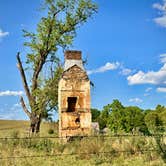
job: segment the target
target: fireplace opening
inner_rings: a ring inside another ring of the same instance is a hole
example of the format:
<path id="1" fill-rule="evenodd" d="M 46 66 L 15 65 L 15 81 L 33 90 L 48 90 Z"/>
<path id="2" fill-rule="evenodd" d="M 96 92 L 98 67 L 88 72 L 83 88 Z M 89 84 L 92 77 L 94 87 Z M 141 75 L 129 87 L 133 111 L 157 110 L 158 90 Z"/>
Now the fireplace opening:
<path id="1" fill-rule="evenodd" d="M 75 112 L 76 111 L 76 107 L 77 97 L 68 97 L 67 103 L 68 101 L 68 107 L 67 112 Z"/>
<path id="2" fill-rule="evenodd" d="M 75 122 L 77 125 L 80 124 L 80 118 L 76 118 Z"/>

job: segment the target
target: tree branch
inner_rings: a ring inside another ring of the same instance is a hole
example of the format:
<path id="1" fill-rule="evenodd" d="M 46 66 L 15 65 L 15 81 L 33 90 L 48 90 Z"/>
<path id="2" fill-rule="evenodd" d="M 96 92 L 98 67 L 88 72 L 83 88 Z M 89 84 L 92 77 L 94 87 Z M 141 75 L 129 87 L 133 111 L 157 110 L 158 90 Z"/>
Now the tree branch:
<path id="1" fill-rule="evenodd" d="M 20 59 L 19 53 L 20 54 L 18 51 L 17 56 L 17 62 L 18 62 L 17 66 L 20 72 L 23 84 L 25 92 L 26 92 L 26 96 L 27 96 L 30 103 L 32 100 L 31 94 L 28 86 L 25 74 L 22 64 L 21 60 Z"/>
<path id="2" fill-rule="evenodd" d="M 21 95 L 20 100 L 21 104 L 24 112 L 28 115 L 29 118 L 31 118 L 31 114 L 26 107 L 23 97 Z"/>
<path id="3" fill-rule="evenodd" d="M 60 10 L 58 11 L 57 12 L 53 14 L 52 20 L 49 26 L 49 28 L 47 36 L 47 41 L 43 43 L 43 49 L 46 45 L 46 48 L 43 50 L 38 51 L 40 52 L 40 59 L 35 69 L 36 69 L 34 72 L 32 80 L 32 92 L 36 89 L 38 85 L 37 81 L 39 74 L 42 69 L 42 68 L 46 61 L 48 55 L 50 51 L 49 48 L 49 42 L 51 35 L 51 34 L 53 30 L 53 26 L 52 23 L 53 25 L 53 20 L 54 20 L 56 15 L 60 12 Z"/>

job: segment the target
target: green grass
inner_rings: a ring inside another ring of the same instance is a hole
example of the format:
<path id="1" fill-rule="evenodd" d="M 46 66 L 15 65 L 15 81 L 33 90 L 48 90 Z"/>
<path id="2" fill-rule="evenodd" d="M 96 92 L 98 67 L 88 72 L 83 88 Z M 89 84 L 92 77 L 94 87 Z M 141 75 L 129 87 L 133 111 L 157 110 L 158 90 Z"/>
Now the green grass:
<path id="1" fill-rule="evenodd" d="M 35 136 L 31 139 L 0 139 L 0 159 L 0 166 L 34 166 L 38 165 L 43 166 L 66 166 L 70 165 L 75 166 L 92 166 L 90 165 L 113 166 L 162 166 L 166 165 L 163 160 L 160 153 L 156 152 L 141 152 L 140 149 L 151 149 L 156 148 L 156 143 L 153 137 L 141 137 L 109 138 L 97 137 L 93 138 L 89 138 L 77 139 L 71 142 L 61 144 L 57 138 L 52 139 L 46 138 L 36 138 Z M 0 121 L 0 137 L 14 137 L 14 138 L 27 136 L 25 132 L 29 126 L 29 121 L 4 121 Z M 42 123 L 40 136 L 57 136 L 57 125 L 53 124 L 46 123 Z M 51 129 L 55 129 L 55 133 L 50 135 L 48 131 Z M 8 158 L 11 157 L 15 157 L 17 156 L 23 158 Z M 111 152 L 109 153 L 99 153 L 101 152 Z M 35 156 L 33 157 L 25 157 L 23 156 Z"/>

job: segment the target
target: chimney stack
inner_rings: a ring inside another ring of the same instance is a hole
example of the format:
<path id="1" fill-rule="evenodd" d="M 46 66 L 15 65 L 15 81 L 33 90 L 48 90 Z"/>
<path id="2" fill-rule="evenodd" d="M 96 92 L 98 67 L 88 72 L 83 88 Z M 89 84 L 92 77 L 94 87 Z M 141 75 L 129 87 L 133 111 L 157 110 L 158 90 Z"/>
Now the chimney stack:
<path id="1" fill-rule="evenodd" d="M 81 56 L 82 52 L 81 51 L 73 50 L 67 50 L 65 53 L 65 60 L 82 60 L 82 54 Z"/>

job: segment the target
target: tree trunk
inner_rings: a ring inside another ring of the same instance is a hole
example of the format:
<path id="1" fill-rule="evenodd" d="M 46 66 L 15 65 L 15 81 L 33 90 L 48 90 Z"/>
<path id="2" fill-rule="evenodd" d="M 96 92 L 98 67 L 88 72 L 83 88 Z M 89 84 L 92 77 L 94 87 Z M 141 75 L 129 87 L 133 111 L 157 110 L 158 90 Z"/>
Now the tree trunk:
<path id="1" fill-rule="evenodd" d="M 36 115 L 35 113 L 31 113 L 31 117 L 30 118 L 31 124 L 30 125 L 31 131 L 32 133 L 36 133 L 40 132 L 41 116 L 42 115 Z"/>
<path id="2" fill-rule="evenodd" d="M 40 128 L 41 120 L 39 120 L 36 125 L 36 133 L 39 133 L 40 132 Z"/>
<path id="3" fill-rule="evenodd" d="M 31 132 L 33 135 L 35 133 L 36 134 L 40 132 L 40 128 L 41 120 L 38 120 L 40 121 L 33 123 L 31 120 L 31 126 L 30 124 Z"/>

